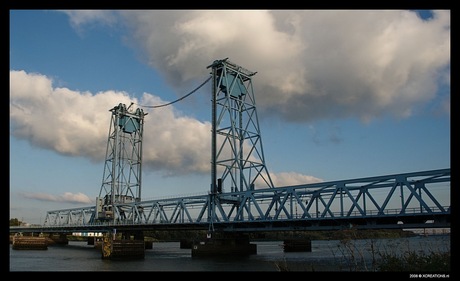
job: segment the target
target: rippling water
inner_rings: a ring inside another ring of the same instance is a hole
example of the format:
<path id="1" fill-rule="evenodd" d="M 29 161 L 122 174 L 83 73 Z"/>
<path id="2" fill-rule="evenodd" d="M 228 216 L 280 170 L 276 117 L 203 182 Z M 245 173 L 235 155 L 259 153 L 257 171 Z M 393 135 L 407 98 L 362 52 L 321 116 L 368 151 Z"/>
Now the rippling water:
<path id="1" fill-rule="evenodd" d="M 356 270 L 355 266 L 359 263 L 361 271 L 372 271 L 372 257 L 379 252 L 391 254 L 400 253 L 407 251 L 424 251 L 428 253 L 434 251 L 450 251 L 450 236 L 431 236 L 427 237 L 417 236 L 418 237 L 391 239 L 371 239 L 353 240 L 346 243 L 336 240 L 312 240 L 312 252 L 283 252 L 282 241 L 260 242 L 251 242 L 257 244 L 257 254 L 246 257 L 236 257 L 228 256 L 217 258 L 191 258 L 191 249 L 180 249 L 180 242 L 168 242 L 154 243 L 153 248 L 145 251 L 145 259 L 123 261 L 101 259 L 101 251 L 83 242 L 70 241 L 68 245 L 61 246 L 55 245 L 49 246 L 47 250 L 12 250 L 10 244 L 10 271 L 279 271 L 278 266 L 287 266 L 290 271 L 349 271 Z"/>

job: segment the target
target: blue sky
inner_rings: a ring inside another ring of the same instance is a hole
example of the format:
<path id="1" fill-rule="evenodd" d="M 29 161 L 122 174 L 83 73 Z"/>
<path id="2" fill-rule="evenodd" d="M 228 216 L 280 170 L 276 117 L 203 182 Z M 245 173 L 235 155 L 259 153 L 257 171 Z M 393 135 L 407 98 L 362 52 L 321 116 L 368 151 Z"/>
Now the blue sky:
<path id="1" fill-rule="evenodd" d="M 156 105 L 173 101 L 192 91 L 210 76 L 208 67 L 214 60 L 228 58 L 233 62 L 256 73 L 253 82 L 266 165 L 276 186 L 450 168 L 450 10 L 423 12 L 430 18 L 422 18 L 417 12 L 398 10 L 328 10 L 222 11 L 202 10 L 128 10 L 104 11 L 10 10 L 10 216 L 31 223 L 43 223 L 46 211 L 91 206 L 98 195 L 101 187 L 111 108 L 119 104 Z M 169 196 L 180 196 L 208 192 L 210 185 L 210 157 L 211 87 L 210 82 L 192 95 L 168 107 L 153 109 L 145 108 L 143 171 L 142 199 Z"/>

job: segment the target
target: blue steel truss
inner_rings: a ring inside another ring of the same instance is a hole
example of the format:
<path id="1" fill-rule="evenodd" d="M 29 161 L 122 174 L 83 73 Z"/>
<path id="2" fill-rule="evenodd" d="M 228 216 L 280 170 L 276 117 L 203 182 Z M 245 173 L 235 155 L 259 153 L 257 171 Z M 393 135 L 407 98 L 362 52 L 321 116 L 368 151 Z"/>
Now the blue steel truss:
<path id="1" fill-rule="evenodd" d="M 115 226 L 128 225 L 162 226 L 181 225 L 208 224 L 207 210 L 215 203 L 216 211 L 214 222 L 214 227 L 248 230 L 248 226 L 252 226 L 251 231 L 264 230 L 294 229 L 300 223 L 312 227 L 330 224 L 342 220 L 348 223 L 368 225 L 383 222 L 390 224 L 403 224 L 405 228 L 410 228 L 413 222 L 416 227 L 426 223 L 431 223 L 439 217 L 448 220 L 442 222 L 443 227 L 450 224 L 450 169 L 435 170 L 328 182 L 291 186 L 251 190 L 218 194 L 214 197 L 208 194 L 185 197 L 159 199 L 121 204 L 117 204 L 115 210 L 126 210 L 126 219 L 102 223 Z M 89 207 L 47 212 L 44 225 L 49 227 L 64 226 L 92 226 L 102 224 L 91 219 L 96 207 Z M 254 223 L 258 223 L 261 227 L 254 227 Z"/>

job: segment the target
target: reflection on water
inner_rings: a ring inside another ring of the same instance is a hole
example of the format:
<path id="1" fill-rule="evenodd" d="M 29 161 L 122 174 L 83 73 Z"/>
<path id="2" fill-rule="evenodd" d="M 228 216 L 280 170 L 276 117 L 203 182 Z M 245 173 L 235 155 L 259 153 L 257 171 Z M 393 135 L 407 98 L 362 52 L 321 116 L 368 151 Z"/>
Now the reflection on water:
<path id="1" fill-rule="evenodd" d="M 312 240 L 312 252 L 283 252 L 282 241 L 258 242 L 251 242 L 257 244 L 257 254 L 246 257 L 234 257 L 230 256 L 206 258 L 198 257 L 191 257 L 191 249 L 180 249 L 180 242 L 172 242 L 154 243 L 152 249 L 146 250 L 144 260 L 119 261 L 102 259 L 100 250 L 95 249 L 84 242 L 69 241 L 69 245 L 61 246 L 49 246 L 47 250 L 12 250 L 10 244 L 10 271 L 278 271 L 280 266 L 287 266 L 290 271 L 349 271 L 356 270 L 356 265 L 360 266 L 359 271 L 372 271 L 372 258 L 378 258 L 378 253 L 399 254 L 409 251 L 426 252 L 450 251 L 450 236 L 417 236 L 417 237 L 393 239 L 373 239 L 351 240 L 347 242 L 336 240 Z"/>

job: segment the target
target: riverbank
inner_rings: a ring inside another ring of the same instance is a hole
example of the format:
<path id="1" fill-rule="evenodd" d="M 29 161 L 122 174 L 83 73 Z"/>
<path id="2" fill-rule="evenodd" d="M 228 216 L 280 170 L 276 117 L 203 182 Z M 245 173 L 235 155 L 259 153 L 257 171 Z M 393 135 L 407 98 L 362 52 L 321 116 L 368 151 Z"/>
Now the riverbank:
<path id="1" fill-rule="evenodd" d="M 342 271 L 365 272 L 387 272 L 448 273 L 451 269 L 450 235 L 432 235 L 430 236 L 415 236 L 406 238 L 402 238 L 343 240 L 338 240 L 330 249 L 333 254 L 333 259 L 316 259 L 305 261 L 285 260 L 274 262 L 279 271 Z"/>

